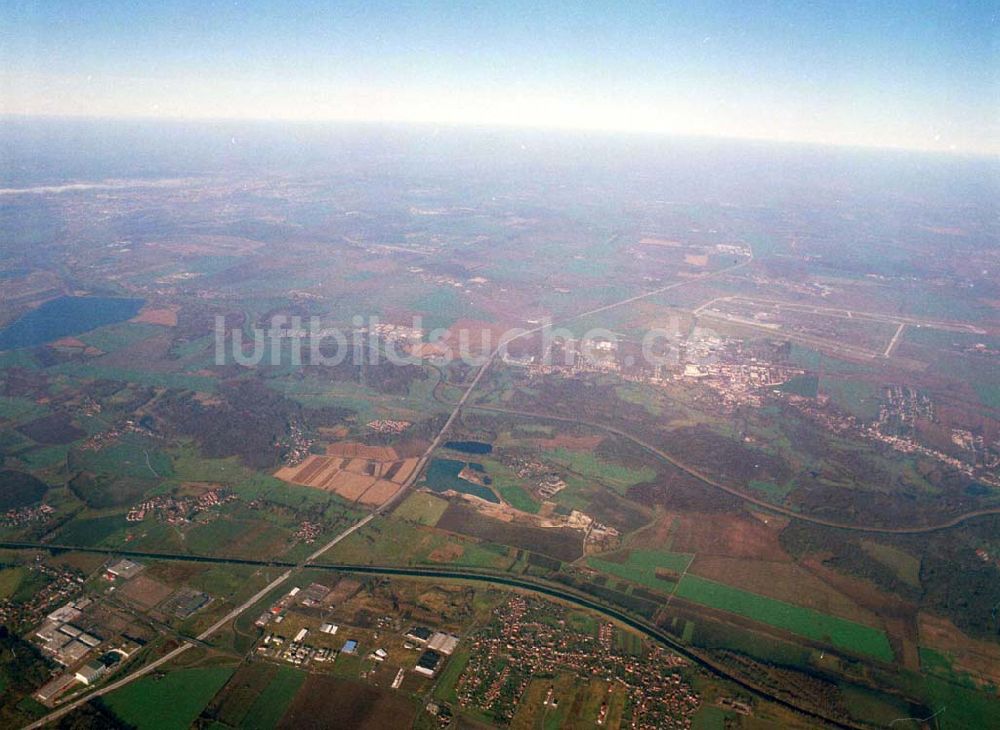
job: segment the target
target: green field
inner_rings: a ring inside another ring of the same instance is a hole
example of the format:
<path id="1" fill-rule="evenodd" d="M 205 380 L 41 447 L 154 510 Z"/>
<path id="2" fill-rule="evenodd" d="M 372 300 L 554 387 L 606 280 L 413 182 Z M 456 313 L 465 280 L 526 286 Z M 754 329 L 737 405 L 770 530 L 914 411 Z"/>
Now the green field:
<path id="1" fill-rule="evenodd" d="M 54 542 L 69 545 L 93 546 L 108 542 L 111 537 L 119 534 L 119 538 L 109 542 L 118 542 L 128 525 L 123 515 L 118 514 L 88 519 L 75 519 L 70 522 L 57 533 Z"/>
<path id="2" fill-rule="evenodd" d="M 944 730 L 966 730 L 970 728 L 993 728 L 1000 727 L 1000 700 L 994 695 L 960 686 L 936 677 L 924 677 L 924 690 L 928 699 L 929 709 L 938 714 L 935 719 L 936 726 Z"/>
<path id="3" fill-rule="evenodd" d="M 457 698 L 455 694 L 455 686 L 465 667 L 468 662 L 470 655 L 468 651 L 457 651 L 449 660 L 439 679 L 434 691 L 434 697 L 440 700 L 448 702 L 455 702 Z"/>
<path id="4" fill-rule="evenodd" d="M 867 655 L 886 662 L 893 661 L 893 654 L 886 635 L 881 630 L 732 587 L 688 574 L 680 582 L 674 592 L 678 597 L 715 608 L 735 613 L 760 622 L 783 629 L 815 641 L 827 642 L 836 647 L 859 654 Z"/>
<path id="5" fill-rule="evenodd" d="M 520 486 L 511 484 L 507 485 L 503 485 L 495 484 L 494 486 L 502 498 L 514 508 L 524 512 L 535 513 L 539 511 L 541 505 L 537 502 Z"/>
<path id="6" fill-rule="evenodd" d="M 18 454 L 18 458 L 30 469 L 42 469 L 65 464 L 68 452 L 72 448 L 70 444 L 62 444 L 42 447 Z"/>
<path id="7" fill-rule="evenodd" d="M 700 708 L 692 719 L 692 730 L 724 730 L 727 726 L 726 720 L 735 717 L 736 713 L 713 706 L 707 705 Z"/>
<path id="8" fill-rule="evenodd" d="M 119 442 L 97 451 L 83 451 L 75 454 L 74 467 L 94 473 L 141 479 L 154 479 L 172 476 L 173 470 L 170 458 L 147 440 L 127 433 Z"/>
<path id="9" fill-rule="evenodd" d="M 591 453 L 571 451 L 562 448 L 544 450 L 542 454 L 545 458 L 563 466 L 585 477 L 596 479 L 606 484 L 622 494 L 630 487 L 641 482 L 650 481 L 655 478 L 656 474 L 654 470 L 648 467 L 633 469 L 620 465 L 600 460 Z"/>
<path id="10" fill-rule="evenodd" d="M 228 667 L 208 667 L 174 671 L 162 676 L 146 676 L 105 696 L 103 701 L 119 718 L 140 730 L 187 730 L 210 700 L 222 687 L 233 673 L 233 669 Z"/>
<path id="11" fill-rule="evenodd" d="M 219 518 L 203 524 L 197 525 L 186 533 L 185 541 L 192 554 L 205 555 L 221 554 L 251 557 L 263 554 L 271 554 L 275 546 L 281 546 L 289 541 L 290 533 L 260 519 L 248 520 Z"/>
<path id="12" fill-rule="evenodd" d="M 27 420 L 39 417 L 48 412 L 48 409 L 27 398 L 6 396 L 0 396 L 0 418 L 12 421 Z"/>
<path id="13" fill-rule="evenodd" d="M 880 397 L 879 388 L 866 381 L 831 378 L 824 378 L 822 386 L 823 393 L 829 396 L 834 403 L 849 413 L 865 420 L 877 419 L 879 414 Z"/>
<path id="14" fill-rule="evenodd" d="M 595 569 L 659 591 L 668 591 L 674 587 L 674 581 L 656 577 L 656 568 L 664 568 L 683 574 L 695 556 L 689 554 L 668 552 L 653 550 L 630 550 L 624 563 L 592 557 L 588 559 L 588 565 Z"/>
<path id="15" fill-rule="evenodd" d="M 204 392 L 214 392 L 218 383 L 212 378 L 179 373 L 154 372 L 128 368 L 121 368 L 85 363 L 84 364 L 72 362 L 54 366 L 48 370 L 53 374 L 59 373 L 79 378 L 115 380 L 159 387 L 182 389 Z"/>
<path id="16" fill-rule="evenodd" d="M 277 674 L 255 700 L 241 726 L 250 730 L 270 730 L 276 726 L 301 686 L 305 679 L 305 673 L 286 667 L 278 667 Z"/>
<path id="17" fill-rule="evenodd" d="M 332 563 L 377 563 L 397 565 L 434 564 L 444 562 L 453 565 L 498 569 L 503 569 L 512 562 L 507 548 L 432 529 L 409 522 L 390 518 L 385 520 L 377 520 L 354 532 L 324 555 L 324 561 Z"/>
<path id="18" fill-rule="evenodd" d="M 920 584 L 920 559 L 909 553 L 893 546 L 871 540 L 862 540 L 860 544 L 861 548 L 874 559 L 892 569 L 897 576 L 909 585 L 919 588 Z"/>
<path id="19" fill-rule="evenodd" d="M 783 392 L 808 398 L 813 398 L 817 397 L 819 381 L 817 376 L 813 375 L 799 375 L 776 387 Z"/>
<path id="20" fill-rule="evenodd" d="M 755 491 L 772 501 L 778 504 L 783 503 L 788 494 L 794 489 L 794 485 L 790 483 L 780 485 L 769 482 L 751 480 L 748 485 Z"/>
<path id="21" fill-rule="evenodd" d="M 164 327 L 143 323 L 122 322 L 117 324 L 108 325 L 78 336 L 80 340 L 105 352 L 113 352 L 164 332 Z"/>
<path id="22" fill-rule="evenodd" d="M 414 492 L 392 512 L 394 517 L 427 526 L 435 525 L 448 506 L 447 501 L 426 492 Z"/>
<path id="23" fill-rule="evenodd" d="M 20 566 L 0 569 L 0 599 L 8 599 L 15 594 L 22 583 L 28 572 L 27 568 Z"/>

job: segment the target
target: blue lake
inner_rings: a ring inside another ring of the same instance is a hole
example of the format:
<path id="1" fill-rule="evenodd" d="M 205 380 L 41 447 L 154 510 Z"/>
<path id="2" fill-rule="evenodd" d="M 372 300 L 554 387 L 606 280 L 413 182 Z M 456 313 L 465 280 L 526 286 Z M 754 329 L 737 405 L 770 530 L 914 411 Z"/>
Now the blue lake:
<path id="1" fill-rule="evenodd" d="M 450 490 L 473 495 L 494 503 L 499 503 L 500 501 L 496 494 L 486 486 L 475 484 L 459 477 L 459 474 L 467 464 L 461 461 L 448 459 L 432 459 L 425 476 L 426 486 L 436 492 L 444 492 Z M 483 472 L 483 468 L 480 464 L 471 463 L 467 465 L 476 471 Z"/>
<path id="2" fill-rule="evenodd" d="M 0 351 L 43 344 L 63 337 L 81 334 L 102 326 L 127 320 L 136 315 L 144 304 L 143 299 L 102 297 L 78 297 L 67 296 L 46 302 L 36 309 L 29 312 L 0 330 Z"/>
<path id="3" fill-rule="evenodd" d="M 488 443 L 476 441 L 449 441 L 444 444 L 444 448 L 471 454 L 488 454 L 492 452 L 492 445 Z"/>

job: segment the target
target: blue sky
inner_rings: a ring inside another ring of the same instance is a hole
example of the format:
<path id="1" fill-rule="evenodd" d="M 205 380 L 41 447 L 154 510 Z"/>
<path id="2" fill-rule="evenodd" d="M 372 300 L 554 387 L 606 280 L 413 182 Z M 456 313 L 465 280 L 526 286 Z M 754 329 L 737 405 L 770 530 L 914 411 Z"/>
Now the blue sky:
<path id="1" fill-rule="evenodd" d="M 0 9 L 0 114 L 404 121 L 623 130 L 997 153 L 1000 149 L 1000 70 L 997 2 L 826 2 L 547 3 L 432 3 L 240 2 L 66 2 L 5 2 Z"/>

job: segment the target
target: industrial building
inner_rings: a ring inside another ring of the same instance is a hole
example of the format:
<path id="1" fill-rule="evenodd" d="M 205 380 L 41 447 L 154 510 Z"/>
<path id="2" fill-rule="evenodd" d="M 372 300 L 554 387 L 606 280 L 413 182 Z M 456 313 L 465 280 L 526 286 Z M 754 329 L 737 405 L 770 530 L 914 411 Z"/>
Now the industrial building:
<path id="1" fill-rule="evenodd" d="M 432 650 L 444 655 L 449 656 L 453 653 L 460 639 L 453 635 L 441 632 L 435 632 L 426 643 L 427 649 Z"/>
<path id="2" fill-rule="evenodd" d="M 96 661 L 91 661 L 81 667 L 76 671 L 75 676 L 77 680 L 85 685 L 90 685 L 95 682 L 106 672 L 107 668 L 103 663 Z"/>
<path id="3" fill-rule="evenodd" d="M 73 673 L 67 673 L 59 676 L 50 681 L 38 689 L 34 695 L 36 699 L 44 704 L 49 705 L 57 698 L 77 683 L 77 676 Z"/>
<path id="4" fill-rule="evenodd" d="M 442 656 L 435 651 L 428 649 L 423 652 L 417 662 L 415 667 L 415 671 L 428 677 L 434 677 L 440 664 Z"/>
<path id="5" fill-rule="evenodd" d="M 405 635 L 406 638 L 422 645 L 426 643 L 430 639 L 434 632 L 429 628 L 422 626 L 417 626 L 410 629 Z"/>
<path id="6" fill-rule="evenodd" d="M 126 580 L 130 579 L 142 571 L 143 566 L 140 564 L 128 559 L 121 559 L 106 568 L 106 577 L 110 580 L 115 580 L 119 578 Z"/>

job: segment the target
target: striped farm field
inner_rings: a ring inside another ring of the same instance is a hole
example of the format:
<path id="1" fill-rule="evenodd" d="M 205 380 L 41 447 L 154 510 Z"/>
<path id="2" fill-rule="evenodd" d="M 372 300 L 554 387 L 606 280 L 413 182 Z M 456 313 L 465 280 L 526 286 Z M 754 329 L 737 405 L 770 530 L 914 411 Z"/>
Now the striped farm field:
<path id="1" fill-rule="evenodd" d="M 866 655 L 879 660 L 889 662 L 893 661 L 893 653 L 885 633 L 879 629 L 746 591 L 692 575 L 687 573 L 680 581 L 674 593 L 676 597 L 718 609 L 741 615 L 756 621 L 789 631 L 809 639 L 828 643 L 835 647 L 861 655 Z"/>

